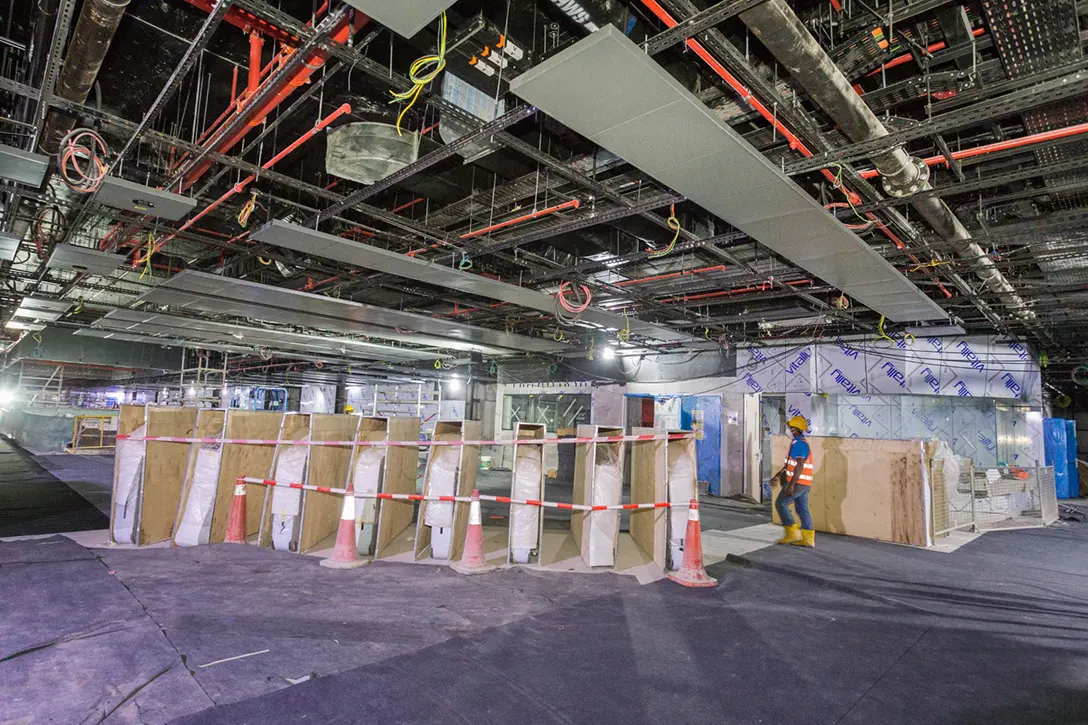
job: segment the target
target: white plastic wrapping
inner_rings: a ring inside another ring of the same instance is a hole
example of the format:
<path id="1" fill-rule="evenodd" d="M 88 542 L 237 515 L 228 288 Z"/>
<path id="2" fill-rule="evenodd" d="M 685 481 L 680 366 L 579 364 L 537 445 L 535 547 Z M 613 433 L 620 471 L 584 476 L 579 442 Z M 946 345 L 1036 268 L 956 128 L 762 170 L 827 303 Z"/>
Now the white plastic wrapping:
<path id="1" fill-rule="evenodd" d="M 278 550 L 289 551 L 294 540 L 297 520 L 300 512 L 301 490 L 278 486 L 273 489 L 271 505 L 272 521 L 272 535 L 273 547 Z M 309 446 L 297 444 L 281 446 L 277 460 L 273 478 L 276 482 L 304 482 Z M 299 441 L 309 442 L 309 434 Z"/>
<path id="2" fill-rule="evenodd" d="M 678 569 L 682 561 L 683 544 L 686 533 L 689 510 L 687 505 L 696 494 L 695 483 L 695 470 L 694 459 L 685 451 L 674 458 L 668 470 L 668 484 L 669 502 L 674 505 L 669 509 L 669 555 L 671 568 Z"/>
<path id="3" fill-rule="evenodd" d="M 123 439 L 116 442 L 117 481 L 113 506 L 113 539 L 119 543 L 131 544 L 135 542 L 134 531 L 137 515 L 138 494 L 143 482 L 144 464 L 146 453 L 146 441 Z M 130 434 L 134 437 L 142 437 L 146 435 L 146 426 L 142 425 Z"/>
<path id="4" fill-rule="evenodd" d="M 363 447 L 356 460 L 352 475 L 352 487 L 357 494 L 379 492 L 382 465 L 385 457 L 385 447 Z M 359 553 L 366 554 L 373 553 L 374 539 L 376 533 L 377 503 L 376 499 L 356 499 L 356 516 L 357 546 Z"/>
<path id="5" fill-rule="evenodd" d="M 522 499 L 539 499 L 541 494 L 542 476 L 541 463 L 542 445 L 521 445 L 516 447 L 514 475 L 512 486 L 512 497 Z M 510 508 L 510 522 L 511 532 L 510 545 L 514 553 L 513 559 L 519 563 L 528 563 L 530 552 L 537 548 L 538 542 L 540 508 L 533 506 L 512 504 Z"/>
<path id="6" fill-rule="evenodd" d="M 460 446 L 454 446 L 435 448 L 432 458 L 427 494 L 437 496 L 455 496 L 455 488 L 456 476 L 460 458 Z M 428 502 L 426 507 L 425 524 L 434 527 L 449 527 L 453 526 L 454 504 L 450 502 Z"/>
<path id="7" fill-rule="evenodd" d="M 597 511 L 588 513 L 590 520 L 590 535 L 588 551 L 589 558 L 588 565 L 592 567 L 599 566 L 613 566 L 615 562 L 615 550 L 619 527 L 620 511 Z M 591 505 L 616 505 L 621 502 L 622 490 L 622 475 L 619 465 L 618 457 L 609 446 L 598 446 L 596 463 L 593 481 Z"/>
<path id="8" fill-rule="evenodd" d="M 205 544 L 209 542 L 212 515 L 217 491 L 222 449 L 221 444 L 201 444 L 197 447 L 193 478 L 190 485 L 186 506 L 175 537 L 175 543 L 179 546 L 191 546 Z"/>

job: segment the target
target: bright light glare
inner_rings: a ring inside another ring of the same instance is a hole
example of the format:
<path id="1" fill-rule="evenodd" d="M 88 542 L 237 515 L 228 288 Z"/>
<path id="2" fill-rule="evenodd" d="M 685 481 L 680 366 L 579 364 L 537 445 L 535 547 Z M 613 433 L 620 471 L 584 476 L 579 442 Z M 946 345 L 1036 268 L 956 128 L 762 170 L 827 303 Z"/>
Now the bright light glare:
<path id="1" fill-rule="evenodd" d="M 188 391 L 188 395 L 192 396 L 196 396 L 196 391 L 195 387 L 189 387 L 187 393 Z"/>
<path id="2" fill-rule="evenodd" d="M 616 352 L 613 347 L 605 347 L 602 352 L 602 358 L 606 360 L 610 360 L 615 358 Z"/>
<path id="3" fill-rule="evenodd" d="M 461 381 L 457 378 L 452 378 L 447 382 L 451 390 L 461 390 Z"/>
<path id="4" fill-rule="evenodd" d="M 13 390 L 7 389 L 0 389 L 0 405 L 7 405 L 13 402 L 15 398 L 15 394 Z"/>

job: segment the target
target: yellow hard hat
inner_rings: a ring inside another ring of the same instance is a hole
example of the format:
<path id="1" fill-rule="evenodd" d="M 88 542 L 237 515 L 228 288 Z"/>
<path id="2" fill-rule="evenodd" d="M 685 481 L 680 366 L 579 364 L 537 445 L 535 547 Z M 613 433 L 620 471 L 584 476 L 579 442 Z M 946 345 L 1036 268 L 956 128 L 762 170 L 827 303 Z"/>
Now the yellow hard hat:
<path id="1" fill-rule="evenodd" d="M 351 405 L 346 405 L 345 408 L 345 413 L 348 414 L 352 414 L 354 410 L 353 406 Z"/>
<path id="2" fill-rule="evenodd" d="M 808 429 L 808 421 L 803 416 L 795 415 L 789 419 L 787 425 L 791 428 L 795 428 L 805 433 Z"/>

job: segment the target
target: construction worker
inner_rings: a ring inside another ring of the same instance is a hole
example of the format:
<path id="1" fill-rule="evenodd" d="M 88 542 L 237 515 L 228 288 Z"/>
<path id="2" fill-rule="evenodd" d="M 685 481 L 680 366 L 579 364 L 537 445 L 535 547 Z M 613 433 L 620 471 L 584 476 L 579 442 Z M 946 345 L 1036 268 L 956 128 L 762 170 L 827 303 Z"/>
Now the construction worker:
<path id="1" fill-rule="evenodd" d="M 354 409 L 352 405 L 348 404 L 350 405 L 346 405 L 344 410 L 346 414 L 351 415 L 354 413 Z"/>
<path id="2" fill-rule="evenodd" d="M 808 497 L 813 481 L 813 469 L 810 446 L 804 437 L 809 425 L 803 416 L 793 416 L 787 424 L 792 440 L 783 469 L 776 474 L 774 478 L 779 478 L 782 488 L 775 501 L 775 506 L 785 530 L 785 535 L 777 543 L 808 547 L 814 547 L 814 530 L 808 504 Z M 793 502 L 800 524 L 796 524 L 788 508 Z"/>

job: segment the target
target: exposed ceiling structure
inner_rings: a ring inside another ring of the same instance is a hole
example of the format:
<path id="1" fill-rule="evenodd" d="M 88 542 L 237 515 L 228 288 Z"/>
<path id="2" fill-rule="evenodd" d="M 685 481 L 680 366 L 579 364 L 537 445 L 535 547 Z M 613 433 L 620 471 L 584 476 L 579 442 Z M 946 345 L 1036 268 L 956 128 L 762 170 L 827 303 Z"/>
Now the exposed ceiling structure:
<path id="1" fill-rule="evenodd" d="M 885 334 L 942 327 L 1027 341 L 1046 356 L 1055 375 L 1082 363 L 1088 315 L 1088 4 L 1074 0 L 725 0 L 438 0 L 425 2 L 266 0 L 11 0 L 0 51 L 0 301 L 6 344 L 53 327 L 76 329 L 79 336 L 186 347 L 249 360 L 424 379 L 459 365 L 529 357 L 548 365 L 590 358 L 607 345 L 621 355 L 695 354 L 787 339 Z"/>

